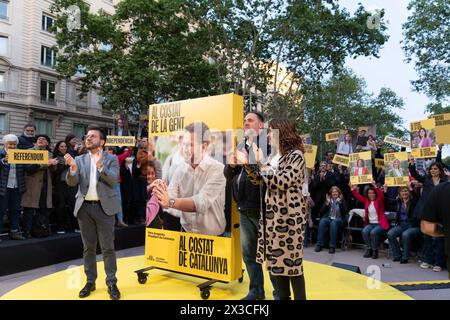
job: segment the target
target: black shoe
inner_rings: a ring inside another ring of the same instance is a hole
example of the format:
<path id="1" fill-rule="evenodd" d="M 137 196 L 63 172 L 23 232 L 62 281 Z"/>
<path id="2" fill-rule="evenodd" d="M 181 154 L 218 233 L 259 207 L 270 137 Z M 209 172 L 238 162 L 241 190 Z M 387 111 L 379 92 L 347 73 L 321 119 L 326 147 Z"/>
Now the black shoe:
<path id="1" fill-rule="evenodd" d="M 378 259 L 379 255 L 378 257 L 378 250 L 373 250 L 372 259 Z"/>
<path id="2" fill-rule="evenodd" d="M 322 246 L 318 245 L 315 247 L 315 252 L 320 252 L 322 250 Z"/>
<path id="3" fill-rule="evenodd" d="M 91 292 L 95 291 L 96 289 L 95 283 L 91 283 L 87 282 L 85 286 L 79 293 L 79 297 L 81 298 L 85 298 L 89 296 Z"/>
<path id="4" fill-rule="evenodd" d="M 372 249 L 366 249 L 364 254 L 363 256 L 364 258 L 368 258 L 372 257 L 373 252 Z"/>
<path id="5" fill-rule="evenodd" d="M 401 264 L 407 264 L 408 263 L 408 259 L 405 259 L 401 258 L 400 263 Z"/>
<path id="6" fill-rule="evenodd" d="M 332 254 L 336 253 L 335 252 L 335 248 L 334 247 L 330 247 L 329 249 L 329 253 Z"/>
<path id="7" fill-rule="evenodd" d="M 119 300 L 120 298 L 120 292 L 116 284 L 111 284 L 113 285 L 108 285 L 108 292 L 112 300 Z"/>
<path id="8" fill-rule="evenodd" d="M 392 260 L 395 262 L 401 261 L 401 257 L 396 257 Z"/>

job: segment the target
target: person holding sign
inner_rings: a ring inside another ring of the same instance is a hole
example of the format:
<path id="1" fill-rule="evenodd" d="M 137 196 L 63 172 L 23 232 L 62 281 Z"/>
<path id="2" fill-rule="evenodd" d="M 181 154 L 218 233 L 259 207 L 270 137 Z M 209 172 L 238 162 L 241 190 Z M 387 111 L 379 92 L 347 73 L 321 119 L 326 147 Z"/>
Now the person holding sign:
<path id="1" fill-rule="evenodd" d="M 52 159 L 50 151 L 48 164 L 32 164 L 27 168 L 26 183 L 26 190 L 22 197 L 23 216 L 24 228 L 24 234 L 27 238 L 36 237 L 45 237 L 50 235 L 49 220 L 50 211 L 53 207 L 52 182 L 52 174 L 56 169 L 58 163 L 58 159 Z M 36 136 L 36 146 L 32 149 L 37 150 L 49 150 L 49 146 L 51 141 L 47 135 L 41 134 Z"/>
<path id="2" fill-rule="evenodd" d="M 416 206 L 414 213 L 417 216 L 422 217 L 423 213 L 427 211 L 426 204 L 429 196 L 433 189 L 440 184 L 445 183 L 448 179 L 445 174 L 441 163 L 437 162 L 431 164 L 429 169 L 430 175 L 420 175 L 416 170 L 414 159 L 410 159 L 409 169 L 411 176 L 423 185 L 421 196 Z M 425 256 L 424 262 L 419 266 L 424 269 L 433 268 L 434 271 L 439 272 L 444 266 L 444 243 L 442 238 L 433 238 L 425 234 L 424 239 L 423 252 Z"/>
<path id="3" fill-rule="evenodd" d="M 21 197 L 26 189 L 25 176 L 25 172 L 27 165 L 15 164 L 9 164 L 7 151 L 10 149 L 16 149 L 19 141 L 17 135 L 9 134 L 3 137 L 4 150 L 0 150 L 0 232 L 2 229 L 4 216 L 8 210 L 10 225 L 10 238 L 14 240 L 22 240 L 26 239 L 19 233 L 19 224 Z"/>
<path id="4" fill-rule="evenodd" d="M 380 243 L 381 237 L 384 236 L 389 228 L 389 224 L 385 214 L 384 193 L 376 185 L 374 181 L 372 185 L 367 188 L 363 197 L 359 192 L 359 188 L 355 185 L 351 185 L 351 190 L 354 197 L 360 202 L 364 204 L 365 208 L 364 224 L 365 226 L 362 233 L 366 248 L 365 250 L 364 257 L 376 259 L 378 258 L 378 250 Z"/>
<path id="5" fill-rule="evenodd" d="M 119 202 L 115 187 L 119 173 L 118 161 L 116 157 L 103 151 L 103 147 L 106 141 L 106 136 L 100 128 L 93 127 L 88 130 L 85 140 L 86 149 L 90 152 L 74 159 L 69 153 L 64 156 L 66 163 L 70 168 L 66 178 L 68 186 L 78 186 L 78 191 L 74 214 L 78 218 L 84 250 L 83 256 L 84 262 L 84 269 L 87 279 L 87 283 L 79 294 L 79 298 L 86 298 L 95 288 L 95 283 L 97 276 L 96 251 L 99 240 L 103 256 L 108 292 L 111 299 L 116 300 L 120 299 L 120 292 L 116 285 L 117 281 L 116 275 L 117 267 L 114 243 L 114 234 L 115 216 L 119 211 Z"/>
<path id="6" fill-rule="evenodd" d="M 262 216 L 259 225 L 259 237 L 257 255 L 257 261 L 262 264 L 266 263 L 275 291 L 275 295 L 282 300 L 289 300 L 291 296 L 291 286 L 295 300 L 306 300 L 305 283 L 303 271 L 303 248 L 306 223 L 306 199 L 303 194 L 304 182 L 306 175 L 306 164 L 303 152 L 304 150 L 302 140 L 293 122 L 286 119 L 272 119 L 269 124 L 269 139 L 272 147 L 279 150 L 281 156 L 277 164 L 273 166 L 264 158 L 263 151 L 254 143 L 252 147 L 257 163 L 257 167 L 248 164 L 248 156 L 243 155 L 246 163 L 245 167 L 247 174 L 255 179 L 263 179 L 267 185 L 266 198 L 266 214 Z M 273 140 L 274 130 L 278 130 L 279 141 Z"/>
<path id="7" fill-rule="evenodd" d="M 209 142 L 208 136 L 209 128 L 205 123 L 190 123 L 185 129 L 183 140 L 183 154 L 186 161 L 178 166 L 168 187 L 163 180 L 157 178 L 151 185 L 154 194 L 158 197 L 160 205 L 171 214 L 180 216 L 182 229 L 187 232 L 216 236 L 222 236 L 226 229 L 225 207 L 225 194 L 226 180 L 223 173 L 224 165 L 216 160 L 212 159 L 207 153 L 207 149 Z"/>

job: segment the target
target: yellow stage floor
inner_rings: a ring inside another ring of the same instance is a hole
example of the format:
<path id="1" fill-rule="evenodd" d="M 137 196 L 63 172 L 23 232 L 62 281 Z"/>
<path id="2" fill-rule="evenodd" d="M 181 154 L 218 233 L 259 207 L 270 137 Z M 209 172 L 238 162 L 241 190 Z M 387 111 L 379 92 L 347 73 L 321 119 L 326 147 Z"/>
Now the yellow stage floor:
<path id="1" fill-rule="evenodd" d="M 356 273 L 316 263 L 306 261 L 304 265 L 307 296 L 308 300 L 412 300 L 410 297 L 386 284 L 378 282 Z M 124 300 L 201 300 L 199 289 L 195 286 L 206 281 L 206 280 L 161 270 L 151 270 L 146 284 L 139 284 L 134 271 L 145 267 L 143 256 L 127 257 L 118 260 L 118 286 Z M 32 281 L 3 295 L 0 300 L 67 300 L 78 299 L 78 293 L 85 282 L 85 278 L 82 265 Z M 248 277 L 245 273 L 243 283 L 236 281 L 228 284 L 220 283 L 214 283 L 209 300 L 233 300 L 242 298 L 248 292 Z M 97 280 L 97 290 L 90 295 L 86 300 L 105 300 L 109 299 L 104 282 L 105 276 L 103 268 L 103 262 L 98 262 L 99 276 Z M 267 271 L 265 277 L 266 299 L 273 299 L 271 283 Z"/>

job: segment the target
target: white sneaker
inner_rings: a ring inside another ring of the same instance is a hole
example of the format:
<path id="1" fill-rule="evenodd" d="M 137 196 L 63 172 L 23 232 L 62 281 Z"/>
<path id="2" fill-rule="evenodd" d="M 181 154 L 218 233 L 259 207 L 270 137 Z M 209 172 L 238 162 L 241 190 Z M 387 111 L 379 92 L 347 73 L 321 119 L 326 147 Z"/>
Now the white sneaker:
<path id="1" fill-rule="evenodd" d="M 425 262 L 423 262 L 420 264 L 420 268 L 425 269 L 432 268 L 432 265 L 429 264 Z"/>
<path id="2" fill-rule="evenodd" d="M 435 266 L 431 269 L 435 272 L 441 272 L 442 270 L 443 269 L 439 266 Z"/>
<path id="3" fill-rule="evenodd" d="M 63 234 L 67 233 L 63 230 L 59 230 L 58 232 L 57 230 L 57 234 Z"/>
<path id="4" fill-rule="evenodd" d="M 79 233 L 82 232 L 78 229 L 75 229 L 74 231 L 75 233 Z"/>

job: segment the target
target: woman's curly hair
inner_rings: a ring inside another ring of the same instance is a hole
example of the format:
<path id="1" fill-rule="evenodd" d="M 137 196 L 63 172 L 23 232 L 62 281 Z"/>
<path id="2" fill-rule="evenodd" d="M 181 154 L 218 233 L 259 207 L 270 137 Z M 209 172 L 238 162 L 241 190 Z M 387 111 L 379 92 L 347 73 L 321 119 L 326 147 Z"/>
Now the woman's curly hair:
<path id="1" fill-rule="evenodd" d="M 304 153 L 305 151 L 302 139 L 299 134 L 294 124 L 291 120 L 287 119 L 272 119 L 269 123 L 269 128 L 272 129 L 279 130 L 279 146 L 280 154 L 283 155 L 289 151 L 298 149 Z"/>

